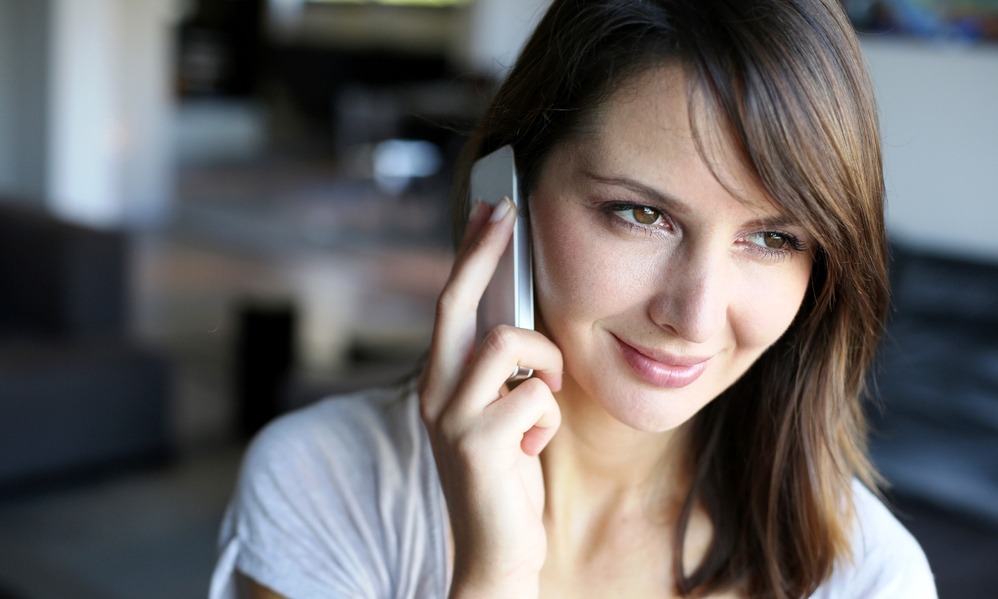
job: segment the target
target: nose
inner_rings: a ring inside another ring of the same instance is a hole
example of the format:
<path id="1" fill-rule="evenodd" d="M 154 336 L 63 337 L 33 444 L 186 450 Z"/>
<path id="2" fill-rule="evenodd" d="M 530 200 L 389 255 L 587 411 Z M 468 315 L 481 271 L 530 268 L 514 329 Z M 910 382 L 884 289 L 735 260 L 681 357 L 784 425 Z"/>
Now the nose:
<path id="1" fill-rule="evenodd" d="M 688 248 L 676 252 L 670 260 L 649 307 L 649 315 L 658 326 L 692 343 L 702 343 L 708 340 L 726 325 L 732 300 L 730 257 L 725 252 L 701 248 Z"/>

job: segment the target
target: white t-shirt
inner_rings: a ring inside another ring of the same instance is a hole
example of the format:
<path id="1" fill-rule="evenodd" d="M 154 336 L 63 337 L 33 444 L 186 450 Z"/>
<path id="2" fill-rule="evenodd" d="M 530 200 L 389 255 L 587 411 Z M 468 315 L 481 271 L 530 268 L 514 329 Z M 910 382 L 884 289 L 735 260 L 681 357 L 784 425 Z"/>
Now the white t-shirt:
<path id="1" fill-rule="evenodd" d="M 373 390 L 338 398 L 330 398 L 275 420 L 254 439 L 246 454 L 237 487 L 222 524 L 219 557 L 211 583 L 210 599 L 235 599 L 237 570 L 290 599 L 319 598 L 446 598 L 450 576 L 446 537 L 446 510 L 430 446 L 418 412 L 418 399 L 411 388 Z M 837 568 L 812 597 L 816 599 L 936 599 L 936 593 L 929 565 L 917 542 L 874 495 L 857 482 L 853 490 L 857 516 L 852 538 L 854 560 Z"/>

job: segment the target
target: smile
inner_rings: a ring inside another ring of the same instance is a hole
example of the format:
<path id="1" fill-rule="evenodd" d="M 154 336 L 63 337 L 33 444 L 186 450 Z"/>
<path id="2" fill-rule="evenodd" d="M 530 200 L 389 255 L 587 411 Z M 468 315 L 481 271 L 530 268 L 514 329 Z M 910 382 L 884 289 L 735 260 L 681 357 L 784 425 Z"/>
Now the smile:
<path id="1" fill-rule="evenodd" d="M 645 382 L 658 387 L 675 389 L 685 387 L 696 381 L 706 368 L 711 358 L 707 357 L 680 357 L 633 346 L 614 336 L 624 360 L 638 377 Z"/>

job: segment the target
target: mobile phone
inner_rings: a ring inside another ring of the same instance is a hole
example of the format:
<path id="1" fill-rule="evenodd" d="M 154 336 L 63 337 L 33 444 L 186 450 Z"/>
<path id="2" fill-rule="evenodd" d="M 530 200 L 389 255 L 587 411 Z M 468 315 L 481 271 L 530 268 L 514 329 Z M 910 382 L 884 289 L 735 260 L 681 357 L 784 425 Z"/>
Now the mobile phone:
<path id="1" fill-rule="evenodd" d="M 509 197 L 518 213 L 511 239 L 479 304 L 477 315 L 477 345 L 487 333 L 500 324 L 508 324 L 521 328 L 534 329 L 534 308 L 532 262 L 529 234 L 529 220 L 526 210 L 526 198 L 520 191 L 512 146 L 506 145 L 477 160 L 472 168 L 470 178 L 470 197 L 471 205 L 479 199 L 494 206 L 505 197 Z M 531 374 L 525 369 L 518 369 L 511 378 L 525 378 Z"/>

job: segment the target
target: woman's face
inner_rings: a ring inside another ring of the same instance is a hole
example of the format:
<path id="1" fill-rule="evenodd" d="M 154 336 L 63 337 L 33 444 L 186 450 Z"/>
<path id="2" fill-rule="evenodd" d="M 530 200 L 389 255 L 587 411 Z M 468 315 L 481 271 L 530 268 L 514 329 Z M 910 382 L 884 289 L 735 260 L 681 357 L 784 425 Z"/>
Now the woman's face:
<path id="1" fill-rule="evenodd" d="M 748 170 L 733 157 L 720 130 L 705 136 L 707 164 L 698 151 L 690 130 L 684 73 L 678 66 L 653 70 L 611 97 L 591 135 L 559 145 L 550 153 L 530 198 L 539 326 L 562 350 L 565 362 L 565 398 L 590 398 L 617 420 L 642 431 L 665 431 L 681 425 L 740 377 L 788 328 L 801 304 L 812 269 L 811 239 L 802 225 L 773 205 Z"/>

